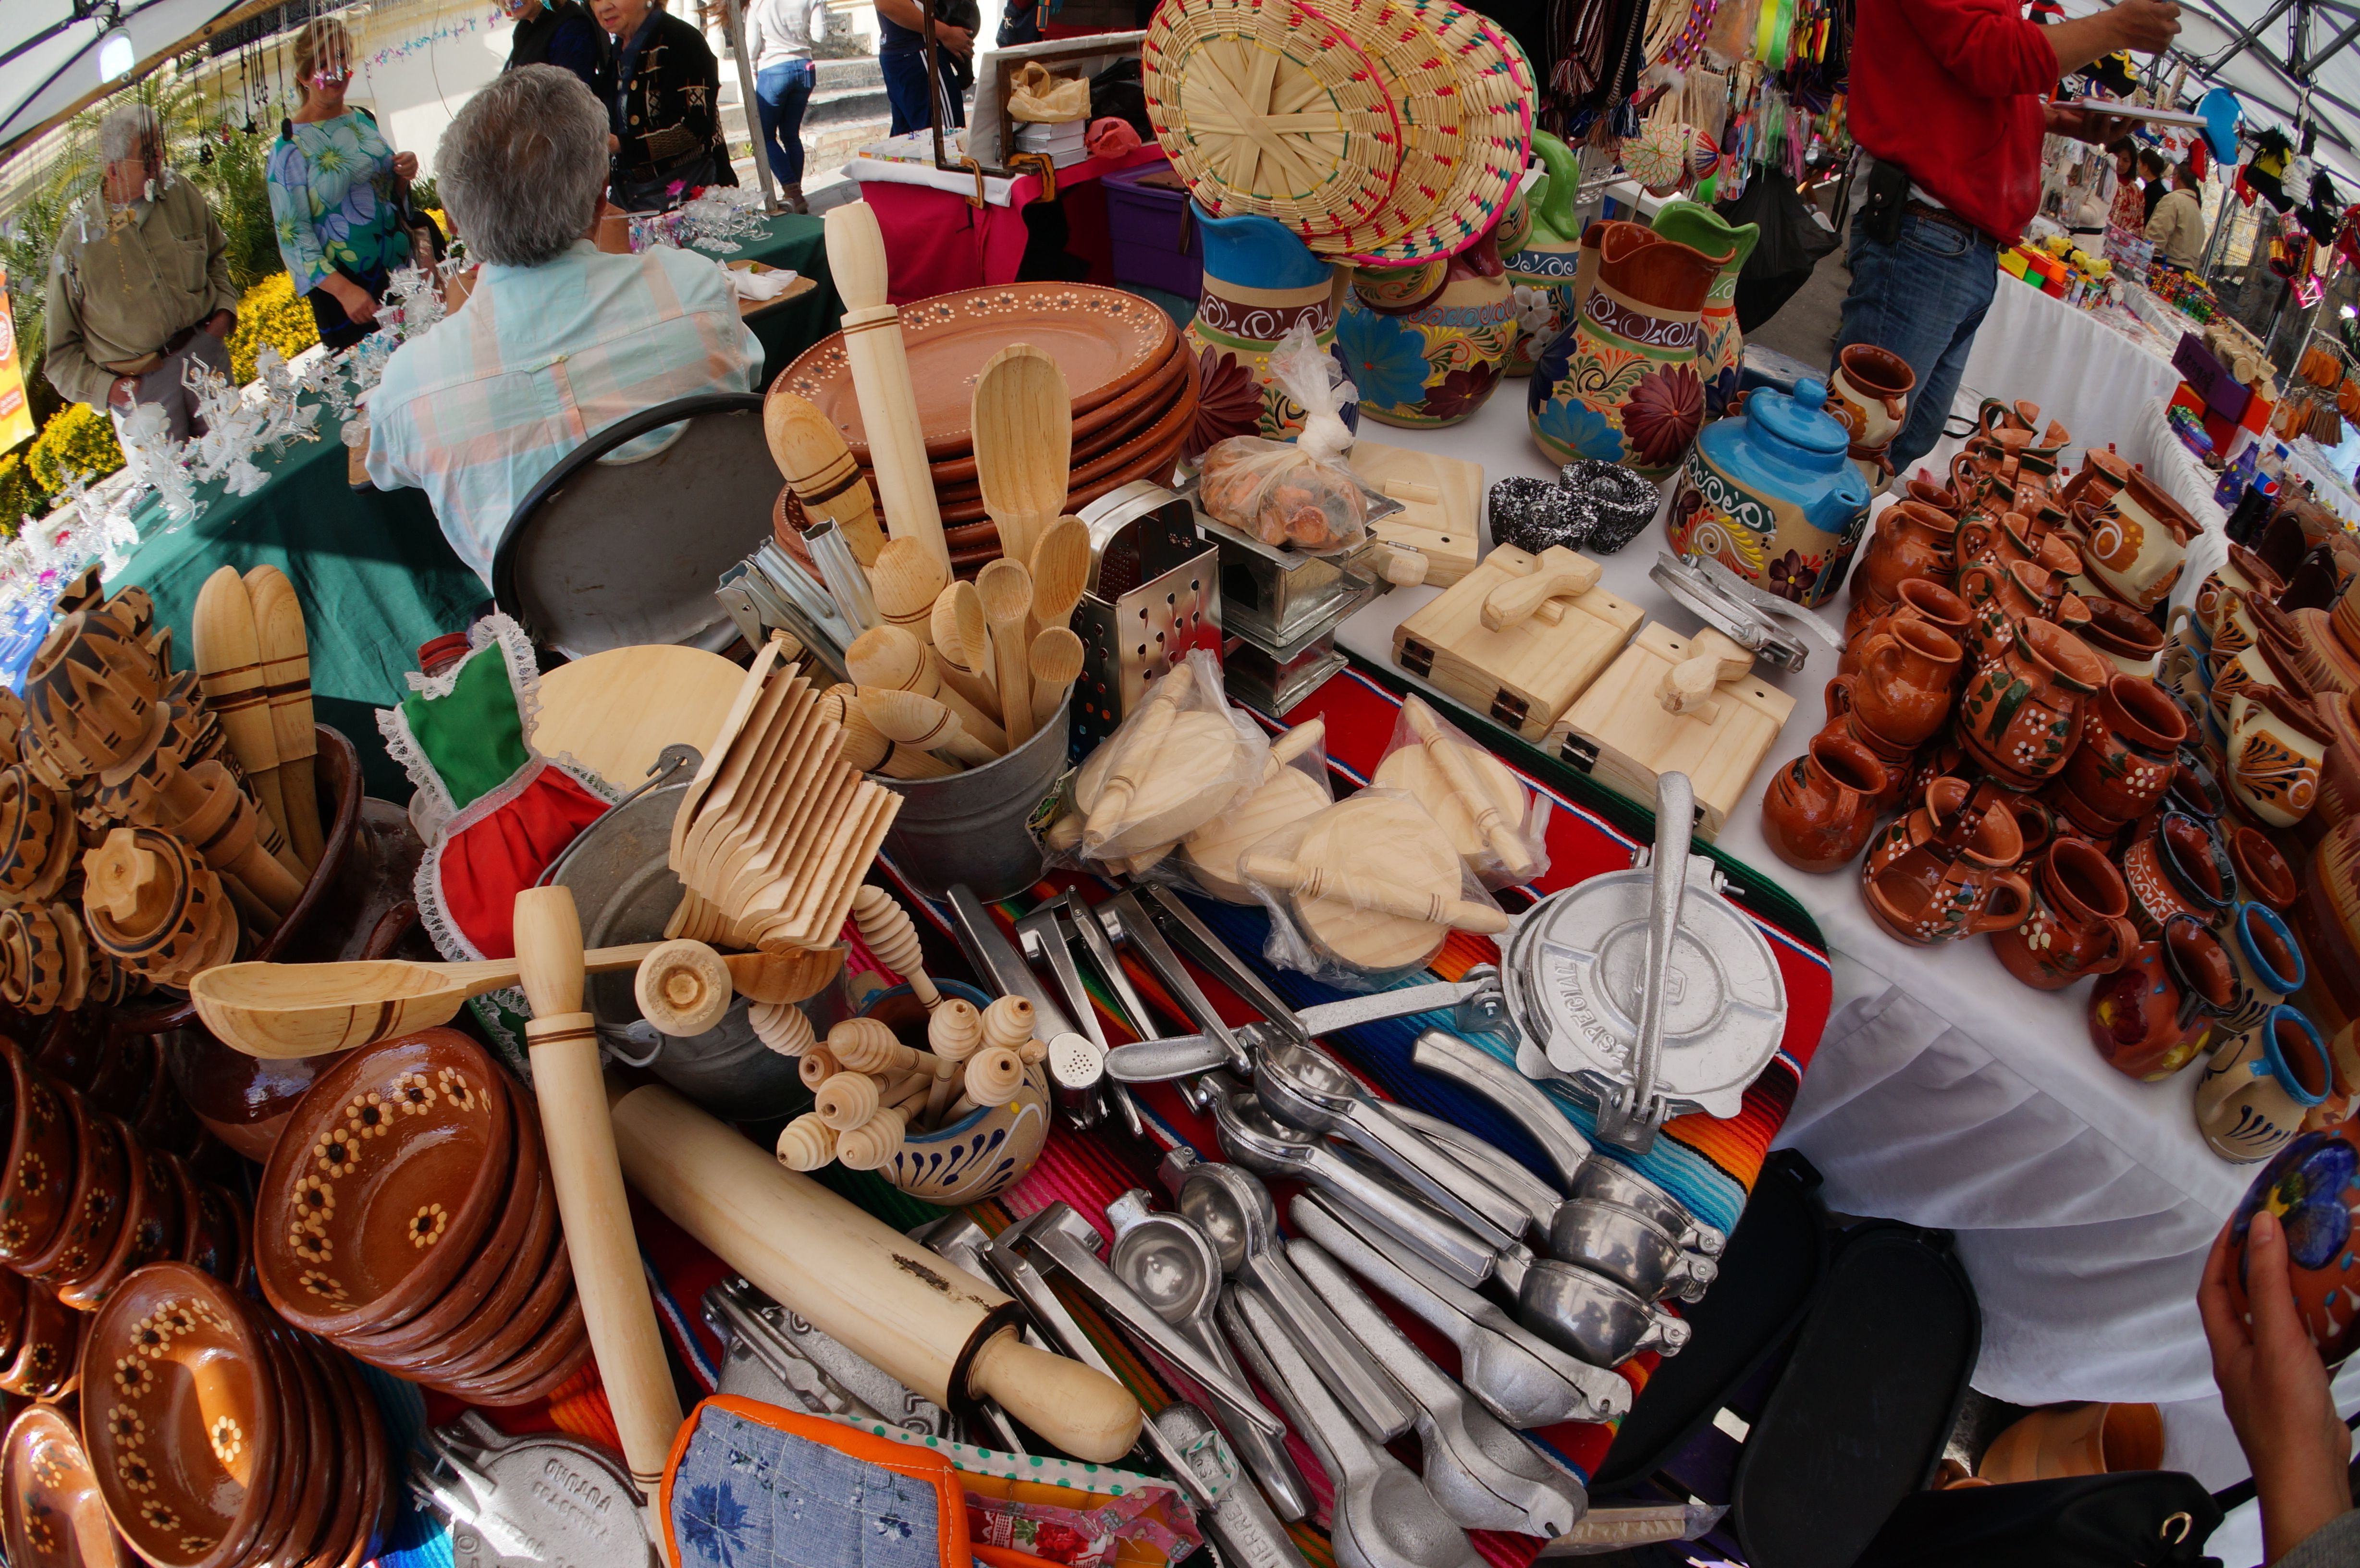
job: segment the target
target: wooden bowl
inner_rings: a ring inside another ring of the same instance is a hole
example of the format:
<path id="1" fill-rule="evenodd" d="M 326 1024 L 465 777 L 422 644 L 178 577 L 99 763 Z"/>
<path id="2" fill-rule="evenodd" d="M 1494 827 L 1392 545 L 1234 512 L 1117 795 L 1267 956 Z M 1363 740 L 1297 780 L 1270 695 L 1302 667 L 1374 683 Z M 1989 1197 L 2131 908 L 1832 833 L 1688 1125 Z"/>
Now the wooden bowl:
<path id="1" fill-rule="evenodd" d="M 0 1543 L 14 1568 L 117 1568 L 130 1560 L 108 1518 L 92 1469 L 74 1425 L 55 1408 L 38 1404 L 20 1412 L 0 1441 Z"/>
<path id="2" fill-rule="evenodd" d="M 134 1145 L 131 1153 L 132 1178 L 122 1226 L 104 1265 L 85 1279 L 59 1288 L 60 1301 L 82 1312 L 98 1310 L 131 1273 L 149 1264 L 169 1259 L 185 1237 L 185 1217 L 180 1210 L 185 1177 L 174 1157 L 160 1151 L 137 1149 Z"/>
<path id="3" fill-rule="evenodd" d="M 5 1168 L 0 1171 L 0 1262 L 14 1268 L 44 1250 L 64 1221 L 75 1176 L 73 1134 L 69 1114 L 57 1092 L 33 1072 L 16 1045 L 0 1037 L 0 1094 L 5 1094 L 9 1133 Z"/>
<path id="4" fill-rule="evenodd" d="M 399 1326 L 429 1308 L 464 1270 L 502 1208 L 512 1121 L 506 1075 L 475 1042 L 453 1029 L 435 1028 L 355 1051 L 314 1084 L 289 1118 L 257 1186 L 254 1252 L 265 1295 L 291 1324 L 332 1337 L 345 1332 Z"/>
<path id="5" fill-rule="evenodd" d="M 82 1355 L 89 1395 L 82 1402 L 82 1434 L 109 1515 L 136 1550 L 157 1568 L 207 1568 L 245 1561 L 278 1490 L 265 1480 L 292 1438 L 282 1428 L 272 1358 L 257 1315 L 219 1282 L 185 1265 L 159 1264 L 135 1274 L 90 1323 Z"/>
<path id="6" fill-rule="evenodd" d="M 70 1090 L 58 1091 L 76 1128 L 77 1149 L 75 1180 L 67 1208 L 67 1217 L 48 1248 L 22 1265 L 22 1271 L 54 1290 L 92 1278 L 111 1256 L 121 1229 L 129 1195 L 131 1145 L 128 1133 L 120 1118 L 88 1110 Z"/>
<path id="7" fill-rule="evenodd" d="M 37 1283 L 27 1289 L 25 1325 L 14 1358 L 0 1369 L 0 1390 L 50 1401 L 61 1399 L 75 1384 L 78 1362 L 77 1352 L 85 1321 L 82 1315 L 59 1302 L 51 1291 Z"/>

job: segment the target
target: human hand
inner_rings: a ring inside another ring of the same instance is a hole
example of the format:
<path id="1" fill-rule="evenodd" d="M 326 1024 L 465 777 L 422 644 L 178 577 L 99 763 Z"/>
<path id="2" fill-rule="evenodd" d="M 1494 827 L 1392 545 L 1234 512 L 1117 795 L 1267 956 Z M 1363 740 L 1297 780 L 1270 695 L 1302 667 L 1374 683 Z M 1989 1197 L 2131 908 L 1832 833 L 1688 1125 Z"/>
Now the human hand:
<path id="1" fill-rule="evenodd" d="M 337 273 L 330 277 L 321 285 L 343 306 L 348 319 L 355 324 L 373 322 L 376 318 L 377 306 L 366 290 Z"/>
<path id="2" fill-rule="evenodd" d="M 937 22 L 934 36 L 942 48 L 963 57 L 971 56 L 974 48 L 971 30 Z"/>
<path id="3" fill-rule="evenodd" d="M 201 324 L 201 330 L 219 339 L 224 339 L 235 331 L 236 319 L 235 313 L 225 309 L 215 312 Z"/>
<path id="4" fill-rule="evenodd" d="M 2171 0 L 2122 0 L 2103 14 L 2114 23 L 2123 49 L 2151 54 L 2160 52 L 2173 41 L 2180 31 L 2180 7 Z"/>
<path id="5" fill-rule="evenodd" d="M 2124 136 L 2134 122 L 2124 116 L 2099 114 L 2080 105 L 2050 103 L 2046 108 L 2046 129 L 2051 133 L 2095 145 L 2103 145 Z"/>
<path id="6" fill-rule="evenodd" d="M 2253 1469 L 2263 1514 L 2267 1552 L 2273 1561 L 2352 1505 L 2347 1474 L 2351 1435 L 2336 1414 L 2326 1371 L 2298 1315 L 2292 1291 L 2284 1232 L 2276 1216 L 2266 1207 L 2250 1221 L 2245 1258 L 2250 1323 L 2237 1314 L 2230 1296 L 2231 1232 L 2224 1225 L 2208 1258 L 2197 1299 L 2224 1410 Z"/>
<path id="7" fill-rule="evenodd" d="M 404 181 L 414 180 L 417 177 L 420 166 L 418 158 L 414 153 L 402 152 L 395 154 L 392 166 L 395 176 Z"/>

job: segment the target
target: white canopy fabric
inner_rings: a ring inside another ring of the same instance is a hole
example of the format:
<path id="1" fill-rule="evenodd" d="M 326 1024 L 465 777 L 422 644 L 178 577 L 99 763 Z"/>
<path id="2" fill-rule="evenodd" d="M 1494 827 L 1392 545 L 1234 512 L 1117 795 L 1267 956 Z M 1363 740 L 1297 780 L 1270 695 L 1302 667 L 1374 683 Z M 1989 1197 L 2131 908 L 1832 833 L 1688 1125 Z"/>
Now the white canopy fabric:
<path id="1" fill-rule="evenodd" d="M 49 119 L 68 110 L 102 85 L 98 61 L 102 38 L 117 24 L 129 35 L 132 61 L 142 62 L 170 49 L 217 19 L 248 7 L 239 0 L 0 0 L 0 149 L 7 148 Z"/>

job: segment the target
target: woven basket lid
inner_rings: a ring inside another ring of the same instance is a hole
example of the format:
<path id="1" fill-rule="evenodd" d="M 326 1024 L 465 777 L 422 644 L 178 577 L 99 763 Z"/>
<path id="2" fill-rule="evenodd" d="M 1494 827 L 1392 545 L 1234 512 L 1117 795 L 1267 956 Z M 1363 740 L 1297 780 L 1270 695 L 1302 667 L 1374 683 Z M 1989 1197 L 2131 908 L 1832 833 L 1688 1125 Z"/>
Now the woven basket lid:
<path id="1" fill-rule="evenodd" d="M 1259 213 L 1282 223 L 1306 239 L 1356 230 L 1386 205 L 1399 174 L 1404 153 L 1398 117 L 1381 74 L 1355 40 L 1306 0 L 1165 0 L 1155 11 L 1142 48 L 1143 87 L 1159 142 L 1198 202 L 1219 217 Z"/>
<path id="2" fill-rule="evenodd" d="M 1429 193 L 1421 220 L 1412 229 L 1349 257 L 1363 266 L 1402 265 L 1457 253 L 1491 228 L 1511 200 L 1529 160 L 1535 80 L 1525 56 L 1513 38 L 1484 17 L 1449 0 L 1422 0 L 1418 6 L 1457 65 L 1462 104 L 1459 149 L 1448 184 Z"/>
<path id="3" fill-rule="evenodd" d="M 1357 223 L 1327 234 L 1304 236 L 1314 249 L 1329 256 L 1350 256 L 1400 242 L 1431 220 L 1437 201 L 1453 187 L 1473 121 L 1480 119 L 1480 95 L 1470 95 L 1461 49 L 1447 29 L 1453 23 L 1470 37 L 1473 29 L 1459 18 L 1471 16 L 1454 4 L 1444 9 L 1421 0 L 1317 0 L 1327 16 L 1367 53 L 1396 116 L 1402 138 L 1402 160 L 1389 201 Z"/>

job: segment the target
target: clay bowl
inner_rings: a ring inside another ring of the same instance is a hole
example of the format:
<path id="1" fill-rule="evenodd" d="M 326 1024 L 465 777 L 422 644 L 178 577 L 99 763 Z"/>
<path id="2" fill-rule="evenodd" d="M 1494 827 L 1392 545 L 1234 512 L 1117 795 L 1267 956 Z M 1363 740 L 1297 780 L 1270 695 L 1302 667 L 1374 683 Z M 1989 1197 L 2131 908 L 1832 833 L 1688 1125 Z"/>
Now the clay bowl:
<path id="1" fill-rule="evenodd" d="M 55 1408 L 37 1405 L 21 1411 L 0 1440 L 0 1544 L 13 1568 L 115 1568 L 131 1561 L 107 1516 L 93 1473 L 73 1424 Z"/>
<path id="2" fill-rule="evenodd" d="M 293 1325 L 327 1335 L 399 1326 L 430 1308 L 463 1272 L 504 1206 L 512 1114 L 505 1074 L 475 1041 L 451 1029 L 435 1028 L 355 1051 L 313 1086 L 290 1117 L 258 1184 L 254 1234 L 257 1269 L 267 1299 Z"/>
<path id="3" fill-rule="evenodd" d="M 2151 676 L 2166 639 L 2150 619 L 2128 605 L 2103 595 L 2086 598 L 2089 624 L 2080 634 L 2091 647 L 2125 673 Z"/>
<path id="4" fill-rule="evenodd" d="M 110 1517 L 137 1552 L 158 1568 L 206 1568 L 245 1561 L 280 1489 L 263 1481 L 284 1458 L 291 1438 L 282 1428 L 272 1357 L 257 1315 L 219 1282 L 184 1265 L 162 1264 L 137 1272 L 92 1320 L 82 1353 L 91 1396 L 83 1401 L 82 1435 Z"/>
<path id="5" fill-rule="evenodd" d="M 537 1115 L 521 1090 L 510 1093 L 512 1167 L 504 1187 L 506 1200 L 502 1214 L 475 1258 L 443 1295 L 411 1321 L 389 1330 L 355 1332 L 344 1337 L 344 1346 L 356 1353 L 409 1353 L 448 1342 L 463 1326 L 476 1328 L 476 1341 L 488 1336 L 516 1303 L 502 1311 L 488 1300 L 519 1279 L 528 1290 L 535 1277 L 535 1267 L 546 1259 L 556 1222 L 554 1192 L 546 1171 Z M 478 1324 L 473 1321 L 488 1303 L 496 1308 Z"/>
<path id="6" fill-rule="evenodd" d="M 179 1091 L 204 1128 L 245 1159 L 266 1163 L 290 1113 L 317 1079 L 341 1061 L 344 1053 L 281 1060 L 256 1058 L 222 1042 L 198 1023 L 157 1037 L 166 1064 Z"/>
<path id="7" fill-rule="evenodd" d="M 2268 835 L 2251 826 L 2238 825 L 2228 834 L 2226 846 L 2242 891 L 2282 915 L 2291 908 L 2300 893 L 2290 865 Z"/>
<path id="8" fill-rule="evenodd" d="M 573 1300 L 573 1279 L 568 1251 L 562 1233 L 539 1274 L 520 1269 L 532 1281 L 532 1289 L 510 1318 L 496 1324 L 494 1334 L 475 1345 L 449 1347 L 438 1345 L 404 1358 L 362 1357 L 392 1373 L 439 1388 L 454 1379 L 463 1381 L 485 1378 L 525 1355 L 548 1334 L 553 1332 L 563 1310 Z"/>
<path id="9" fill-rule="evenodd" d="M 341 1563 L 358 1545 L 365 1547 L 369 1528 L 373 1526 L 371 1454 L 382 1463 L 382 1438 L 377 1409 L 363 1395 L 347 1359 L 315 1336 L 302 1336 L 300 1348 L 311 1359 L 324 1394 L 336 1440 L 335 1464 L 339 1480 L 333 1492 L 334 1506 L 323 1518 L 309 1562 L 320 1568 Z"/>
<path id="10" fill-rule="evenodd" d="M 16 1045 L 0 1038 L 0 1092 L 7 1100 L 0 1109 L 9 1127 L 5 1167 L 0 1170 L 0 1263 L 15 1268 L 45 1249 L 65 1219 L 75 1174 L 71 1123 L 56 1091 L 33 1072 Z"/>
<path id="11" fill-rule="evenodd" d="M 286 1331 L 283 1358 L 300 1392 L 308 1432 L 312 1434 L 303 1491 L 279 1544 L 275 1561 L 293 1567 L 313 1562 L 343 1491 L 351 1489 L 358 1476 L 346 1477 L 342 1465 L 343 1439 L 326 1380 L 305 1342 L 315 1337 Z"/>
<path id="12" fill-rule="evenodd" d="M 77 1097 L 61 1090 L 60 1097 L 77 1121 L 81 1147 L 68 1218 L 49 1247 L 22 1266 L 24 1272 L 55 1289 L 86 1279 L 104 1265 L 121 1231 L 129 1195 L 131 1147 L 127 1132 L 119 1117 L 85 1113 Z"/>
<path id="13" fill-rule="evenodd" d="M 2231 1301 L 2241 1316 L 2245 1312 L 2244 1250 L 2253 1215 L 2266 1206 L 2272 1210 L 2284 1230 L 2294 1299 L 2306 1332 L 2330 1367 L 2360 1348 L 2360 1322 L 2337 1310 L 2351 1289 L 2360 1285 L 2360 1264 L 2349 1241 L 2360 1222 L 2360 1127 L 2349 1122 L 2327 1130 L 2300 1133 L 2261 1169 L 2231 1219 Z"/>
<path id="14" fill-rule="evenodd" d="M 131 1151 L 132 1178 L 123 1226 L 104 1267 L 88 1279 L 59 1289 L 60 1301 L 80 1311 L 95 1311 L 129 1274 L 148 1264 L 170 1258 L 185 1237 L 185 1218 L 181 1205 L 187 1178 L 176 1157 L 158 1151 L 141 1151 L 134 1145 Z"/>
<path id="15" fill-rule="evenodd" d="M 275 1401 L 279 1442 L 266 1456 L 268 1497 L 252 1543 L 241 1555 L 241 1560 L 253 1563 L 275 1562 L 307 1504 L 315 1500 L 311 1488 L 318 1484 L 312 1462 L 322 1444 L 330 1441 L 323 1417 L 315 1417 L 302 1386 L 285 1324 L 256 1313 L 256 1326 L 269 1369 L 268 1386 Z"/>
<path id="16" fill-rule="evenodd" d="M 127 1114 L 134 1136 L 141 1147 L 160 1149 L 184 1157 L 196 1150 L 206 1131 L 175 1085 L 159 1038 L 148 1036 L 145 1041 L 146 1086 L 135 1112 Z"/>
<path id="17" fill-rule="evenodd" d="M 0 1367 L 5 1367 L 15 1356 L 26 1323 L 27 1293 L 34 1289 L 23 1278 L 12 1272 L 0 1269 Z"/>
<path id="18" fill-rule="evenodd" d="M 191 1178 L 185 1238 L 179 1258 L 235 1287 L 245 1269 L 247 1253 L 247 1229 L 242 1202 L 220 1186 Z"/>
<path id="19" fill-rule="evenodd" d="M 35 1282 L 27 1288 L 24 1326 L 13 1358 L 0 1372 L 0 1390 L 46 1400 L 60 1399 L 76 1382 L 77 1351 L 84 1323 L 83 1316 L 60 1302 L 49 1290 Z"/>
<path id="20" fill-rule="evenodd" d="M 469 1403 L 503 1407 L 529 1404 L 546 1396 L 582 1367 L 592 1353 L 578 1297 L 571 1297 L 548 1331 L 521 1355 L 480 1379 L 451 1379 L 435 1386 Z"/>

